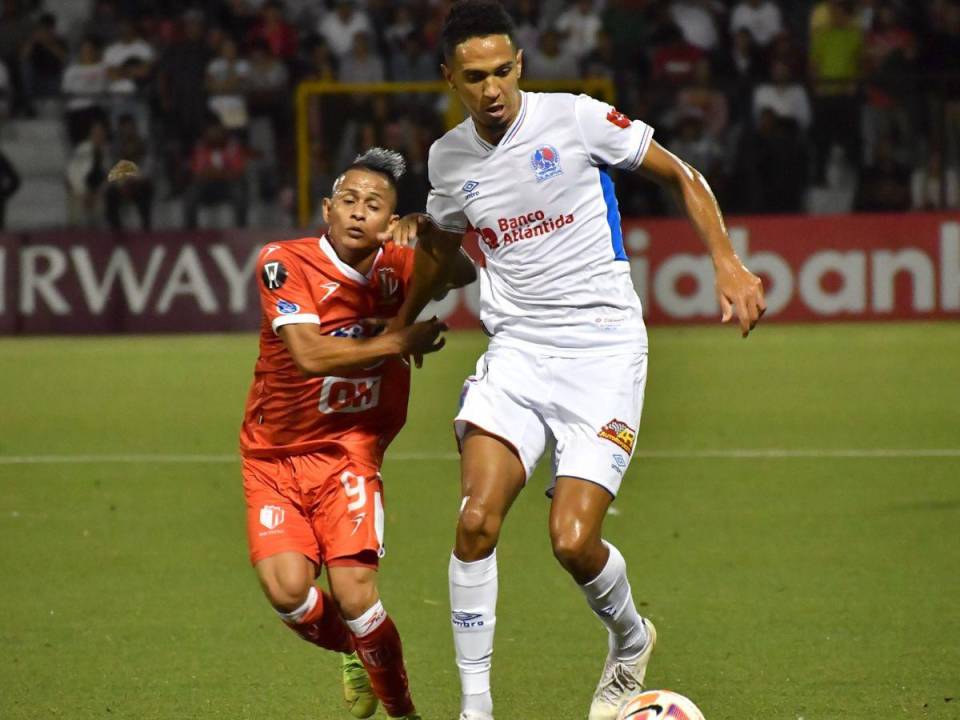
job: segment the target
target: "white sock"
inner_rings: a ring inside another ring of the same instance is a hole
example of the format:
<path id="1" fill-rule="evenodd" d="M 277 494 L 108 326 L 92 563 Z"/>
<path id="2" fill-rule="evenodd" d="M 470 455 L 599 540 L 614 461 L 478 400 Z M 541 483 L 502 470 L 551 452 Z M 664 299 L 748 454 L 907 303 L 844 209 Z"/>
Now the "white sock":
<path id="1" fill-rule="evenodd" d="M 491 714 L 493 705 L 490 690 L 490 678 L 495 626 L 495 615 L 498 587 L 496 551 L 488 557 L 474 562 L 464 562 L 452 554 L 449 566 L 449 578 L 451 615 L 455 648 L 462 689 L 461 711 L 471 711 Z"/>
<path id="2" fill-rule="evenodd" d="M 361 638 L 371 633 L 379 627 L 386 619 L 387 615 L 380 600 L 379 600 L 359 617 L 353 620 L 346 620 L 346 625 L 354 636 Z"/>
<path id="3" fill-rule="evenodd" d="M 598 576 L 589 582 L 580 586 L 590 607 L 608 630 L 610 638 L 610 650 L 618 661 L 628 661 L 636 658 L 643 649 L 647 641 L 647 630 L 635 606 L 626 572 L 626 563 L 621 553 L 610 543 L 603 541 L 610 551 L 608 561 Z"/>
<path id="4" fill-rule="evenodd" d="M 307 614 L 313 610 L 319 599 L 319 593 L 316 586 L 311 586 L 306 599 L 302 605 L 290 612 L 284 612 L 277 610 L 277 613 L 284 622 L 288 624 L 299 624 Z"/>

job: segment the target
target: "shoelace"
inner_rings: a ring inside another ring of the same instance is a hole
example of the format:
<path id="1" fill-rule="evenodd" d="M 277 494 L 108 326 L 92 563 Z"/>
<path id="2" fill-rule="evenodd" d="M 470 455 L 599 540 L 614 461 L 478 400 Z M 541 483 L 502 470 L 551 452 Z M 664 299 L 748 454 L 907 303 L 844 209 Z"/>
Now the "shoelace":
<path id="1" fill-rule="evenodd" d="M 642 689 L 641 685 L 637 681 L 622 663 L 616 663 L 612 668 L 610 678 L 603 683 L 598 694 L 599 699 L 610 704 L 615 704 L 625 692 L 632 692 Z"/>

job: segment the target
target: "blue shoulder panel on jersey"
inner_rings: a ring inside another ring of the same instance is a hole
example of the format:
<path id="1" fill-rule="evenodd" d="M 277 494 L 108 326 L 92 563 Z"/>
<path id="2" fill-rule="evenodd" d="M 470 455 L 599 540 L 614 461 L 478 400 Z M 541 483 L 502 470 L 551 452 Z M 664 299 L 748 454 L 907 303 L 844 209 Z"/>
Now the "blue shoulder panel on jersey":
<path id="1" fill-rule="evenodd" d="M 599 166 L 599 172 L 603 195 L 607 210 L 607 221 L 610 228 L 613 251 L 615 260 L 628 261 L 628 257 L 625 251 L 622 233 L 621 219 L 613 181 L 610 176 L 608 166 Z"/>

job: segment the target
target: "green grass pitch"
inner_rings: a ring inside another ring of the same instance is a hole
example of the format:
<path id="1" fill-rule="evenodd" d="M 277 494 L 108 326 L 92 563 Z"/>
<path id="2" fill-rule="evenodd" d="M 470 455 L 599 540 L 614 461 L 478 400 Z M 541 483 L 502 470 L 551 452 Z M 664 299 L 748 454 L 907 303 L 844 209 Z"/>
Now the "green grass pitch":
<path id="1" fill-rule="evenodd" d="M 960 718 L 960 385 L 960 324 L 765 326 L 746 342 L 731 328 L 652 329 L 647 401 L 635 459 L 606 531 L 626 556 L 637 601 L 658 626 L 661 641 L 647 674 L 650 685 L 688 693 L 712 720 L 838 720 L 878 718 Z M 279 623 L 261 596 L 247 561 L 235 438 L 256 349 L 254 335 L 0 340 L 0 718 L 7 720 L 114 718 L 147 719 L 342 719 L 336 658 L 300 641 Z M 486 342 L 479 334 L 460 333 L 416 375 L 409 422 L 386 462 L 388 554 L 382 567 L 382 593 L 403 634 L 415 699 L 426 720 L 454 720 L 459 694 L 447 608 L 446 569 L 457 509 L 458 477 L 450 426 L 461 384 Z M 506 522 L 500 552 L 501 589 L 493 681 L 499 720 L 583 719 L 605 652 L 604 632 L 549 552 L 542 468 Z M 757 457 L 715 456 L 730 449 L 790 451 Z M 165 463 L 136 457 L 114 463 L 74 456 L 132 456 L 163 455 Z M 847 452 L 864 449 L 892 451 L 880 457 Z M 49 462 L 52 455 L 72 455 L 74 462 Z"/>

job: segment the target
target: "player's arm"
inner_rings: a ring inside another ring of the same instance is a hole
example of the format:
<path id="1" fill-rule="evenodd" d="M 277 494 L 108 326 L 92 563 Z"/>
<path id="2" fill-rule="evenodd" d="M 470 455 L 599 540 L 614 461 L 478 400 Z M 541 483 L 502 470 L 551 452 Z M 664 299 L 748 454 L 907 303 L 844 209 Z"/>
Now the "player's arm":
<path id="1" fill-rule="evenodd" d="M 379 238 L 383 241 L 393 241 L 403 246 L 416 242 L 412 279 L 404 302 L 390 326 L 401 327 L 411 324 L 429 301 L 456 278 L 458 283 L 449 287 L 459 287 L 475 279 L 476 273 L 468 257 L 460 250 L 463 235 L 437 228 L 426 214 L 413 213 L 398 221 L 392 233 L 385 233 Z"/>
<path id="2" fill-rule="evenodd" d="M 433 318 L 369 338 L 349 338 L 330 336 L 321 333 L 319 325 L 312 323 L 299 323 L 284 325 L 278 329 L 279 335 L 297 367 L 305 376 L 323 376 L 365 368 L 385 359 L 413 354 L 420 355 L 436 352 L 444 346 L 444 340 L 438 336 L 447 329 L 444 324 Z"/>
<path id="3" fill-rule="evenodd" d="M 448 276 L 441 283 L 439 287 L 431 298 L 435 300 L 442 300 L 450 291 L 470 284 L 477 280 L 477 272 L 474 263 L 461 247 L 451 263 Z"/>
<path id="4" fill-rule="evenodd" d="M 711 253 L 715 270 L 717 293 L 722 311 L 722 322 L 728 322 L 736 311 L 744 338 L 754 328 L 766 309 L 761 280 L 745 268 L 731 245 L 719 206 L 706 180 L 700 172 L 665 149 L 656 142 L 652 141 L 639 167 L 638 172 L 667 188 L 684 211 Z"/>

